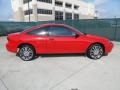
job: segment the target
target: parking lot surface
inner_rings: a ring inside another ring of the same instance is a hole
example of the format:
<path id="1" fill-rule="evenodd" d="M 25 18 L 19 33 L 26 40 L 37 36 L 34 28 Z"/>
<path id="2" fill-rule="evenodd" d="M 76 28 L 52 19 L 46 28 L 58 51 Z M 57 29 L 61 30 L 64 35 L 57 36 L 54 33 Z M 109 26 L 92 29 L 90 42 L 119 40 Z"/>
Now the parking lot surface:
<path id="1" fill-rule="evenodd" d="M 104 57 L 99 60 L 91 60 L 84 56 L 74 55 L 49 55 L 40 57 L 35 60 L 27 62 L 23 61 L 19 58 L 15 56 L 15 54 L 6 51 L 5 44 L 7 42 L 6 37 L 0 37 L 0 90 L 120 90 L 120 43 L 118 42 L 114 42 L 114 48 L 112 52 L 107 56 Z"/>

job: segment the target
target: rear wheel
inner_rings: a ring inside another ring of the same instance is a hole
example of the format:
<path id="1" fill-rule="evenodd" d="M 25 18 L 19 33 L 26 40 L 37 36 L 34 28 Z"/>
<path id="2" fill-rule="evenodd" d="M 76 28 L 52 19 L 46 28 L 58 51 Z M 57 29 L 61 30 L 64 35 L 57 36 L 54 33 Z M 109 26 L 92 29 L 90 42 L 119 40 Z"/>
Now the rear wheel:
<path id="1" fill-rule="evenodd" d="M 23 45 L 19 48 L 18 55 L 22 60 L 27 61 L 33 60 L 35 57 L 36 56 L 35 51 L 33 47 L 29 45 Z"/>
<path id="2" fill-rule="evenodd" d="M 87 56 L 91 59 L 95 59 L 96 60 L 101 58 L 104 54 L 104 50 L 102 45 L 98 44 L 94 44 L 90 46 L 87 52 Z"/>

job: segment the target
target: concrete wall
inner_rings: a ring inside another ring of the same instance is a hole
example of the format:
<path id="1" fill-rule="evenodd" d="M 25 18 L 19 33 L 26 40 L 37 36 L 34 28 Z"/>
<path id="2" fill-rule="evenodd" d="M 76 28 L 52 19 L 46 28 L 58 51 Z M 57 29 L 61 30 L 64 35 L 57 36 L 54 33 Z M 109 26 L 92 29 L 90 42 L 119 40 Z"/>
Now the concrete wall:
<path id="1" fill-rule="evenodd" d="M 38 15 L 38 21 L 49 21 L 54 20 L 54 16 L 52 15 Z"/>
<path id="2" fill-rule="evenodd" d="M 13 19 L 14 21 L 18 21 L 23 22 L 24 20 L 24 13 L 22 8 L 20 7 L 19 6 L 18 10 L 13 12 Z"/>
<path id="3" fill-rule="evenodd" d="M 79 17 L 81 19 L 94 19 L 94 16 L 90 15 L 84 15 L 80 14 Z"/>

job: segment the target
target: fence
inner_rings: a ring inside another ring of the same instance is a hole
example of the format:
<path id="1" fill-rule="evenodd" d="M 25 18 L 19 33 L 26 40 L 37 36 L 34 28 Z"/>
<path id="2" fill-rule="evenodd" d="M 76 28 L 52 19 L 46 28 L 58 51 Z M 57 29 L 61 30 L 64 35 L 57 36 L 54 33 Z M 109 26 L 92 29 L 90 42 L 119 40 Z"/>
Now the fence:
<path id="1" fill-rule="evenodd" d="M 89 20 L 73 20 L 57 21 L 50 21 L 34 22 L 0 22 L 0 36 L 3 36 L 11 33 L 23 31 L 24 29 L 29 28 L 33 26 L 42 24 L 51 23 L 57 23 L 66 24 L 78 29 L 80 31 L 84 33 L 86 33 L 102 36 L 108 38 L 111 40 L 113 40 L 120 41 L 120 19 L 91 19 Z"/>

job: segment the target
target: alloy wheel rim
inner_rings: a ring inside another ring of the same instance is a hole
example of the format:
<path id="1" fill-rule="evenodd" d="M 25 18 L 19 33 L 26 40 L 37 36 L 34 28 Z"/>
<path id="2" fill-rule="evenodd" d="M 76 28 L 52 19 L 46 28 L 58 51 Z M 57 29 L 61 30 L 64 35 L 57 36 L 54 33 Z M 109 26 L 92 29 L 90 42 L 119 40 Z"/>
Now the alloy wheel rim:
<path id="1" fill-rule="evenodd" d="M 32 59 L 33 55 L 33 50 L 31 48 L 27 47 L 22 47 L 20 50 L 19 54 L 22 59 L 27 61 L 28 60 Z"/>
<path id="2" fill-rule="evenodd" d="M 97 59 L 101 58 L 101 57 L 103 54 L 103 48 L 99 45 L 95 45 L 91 48 L 90 52 L 90 56 L 95 59 Z"/>

